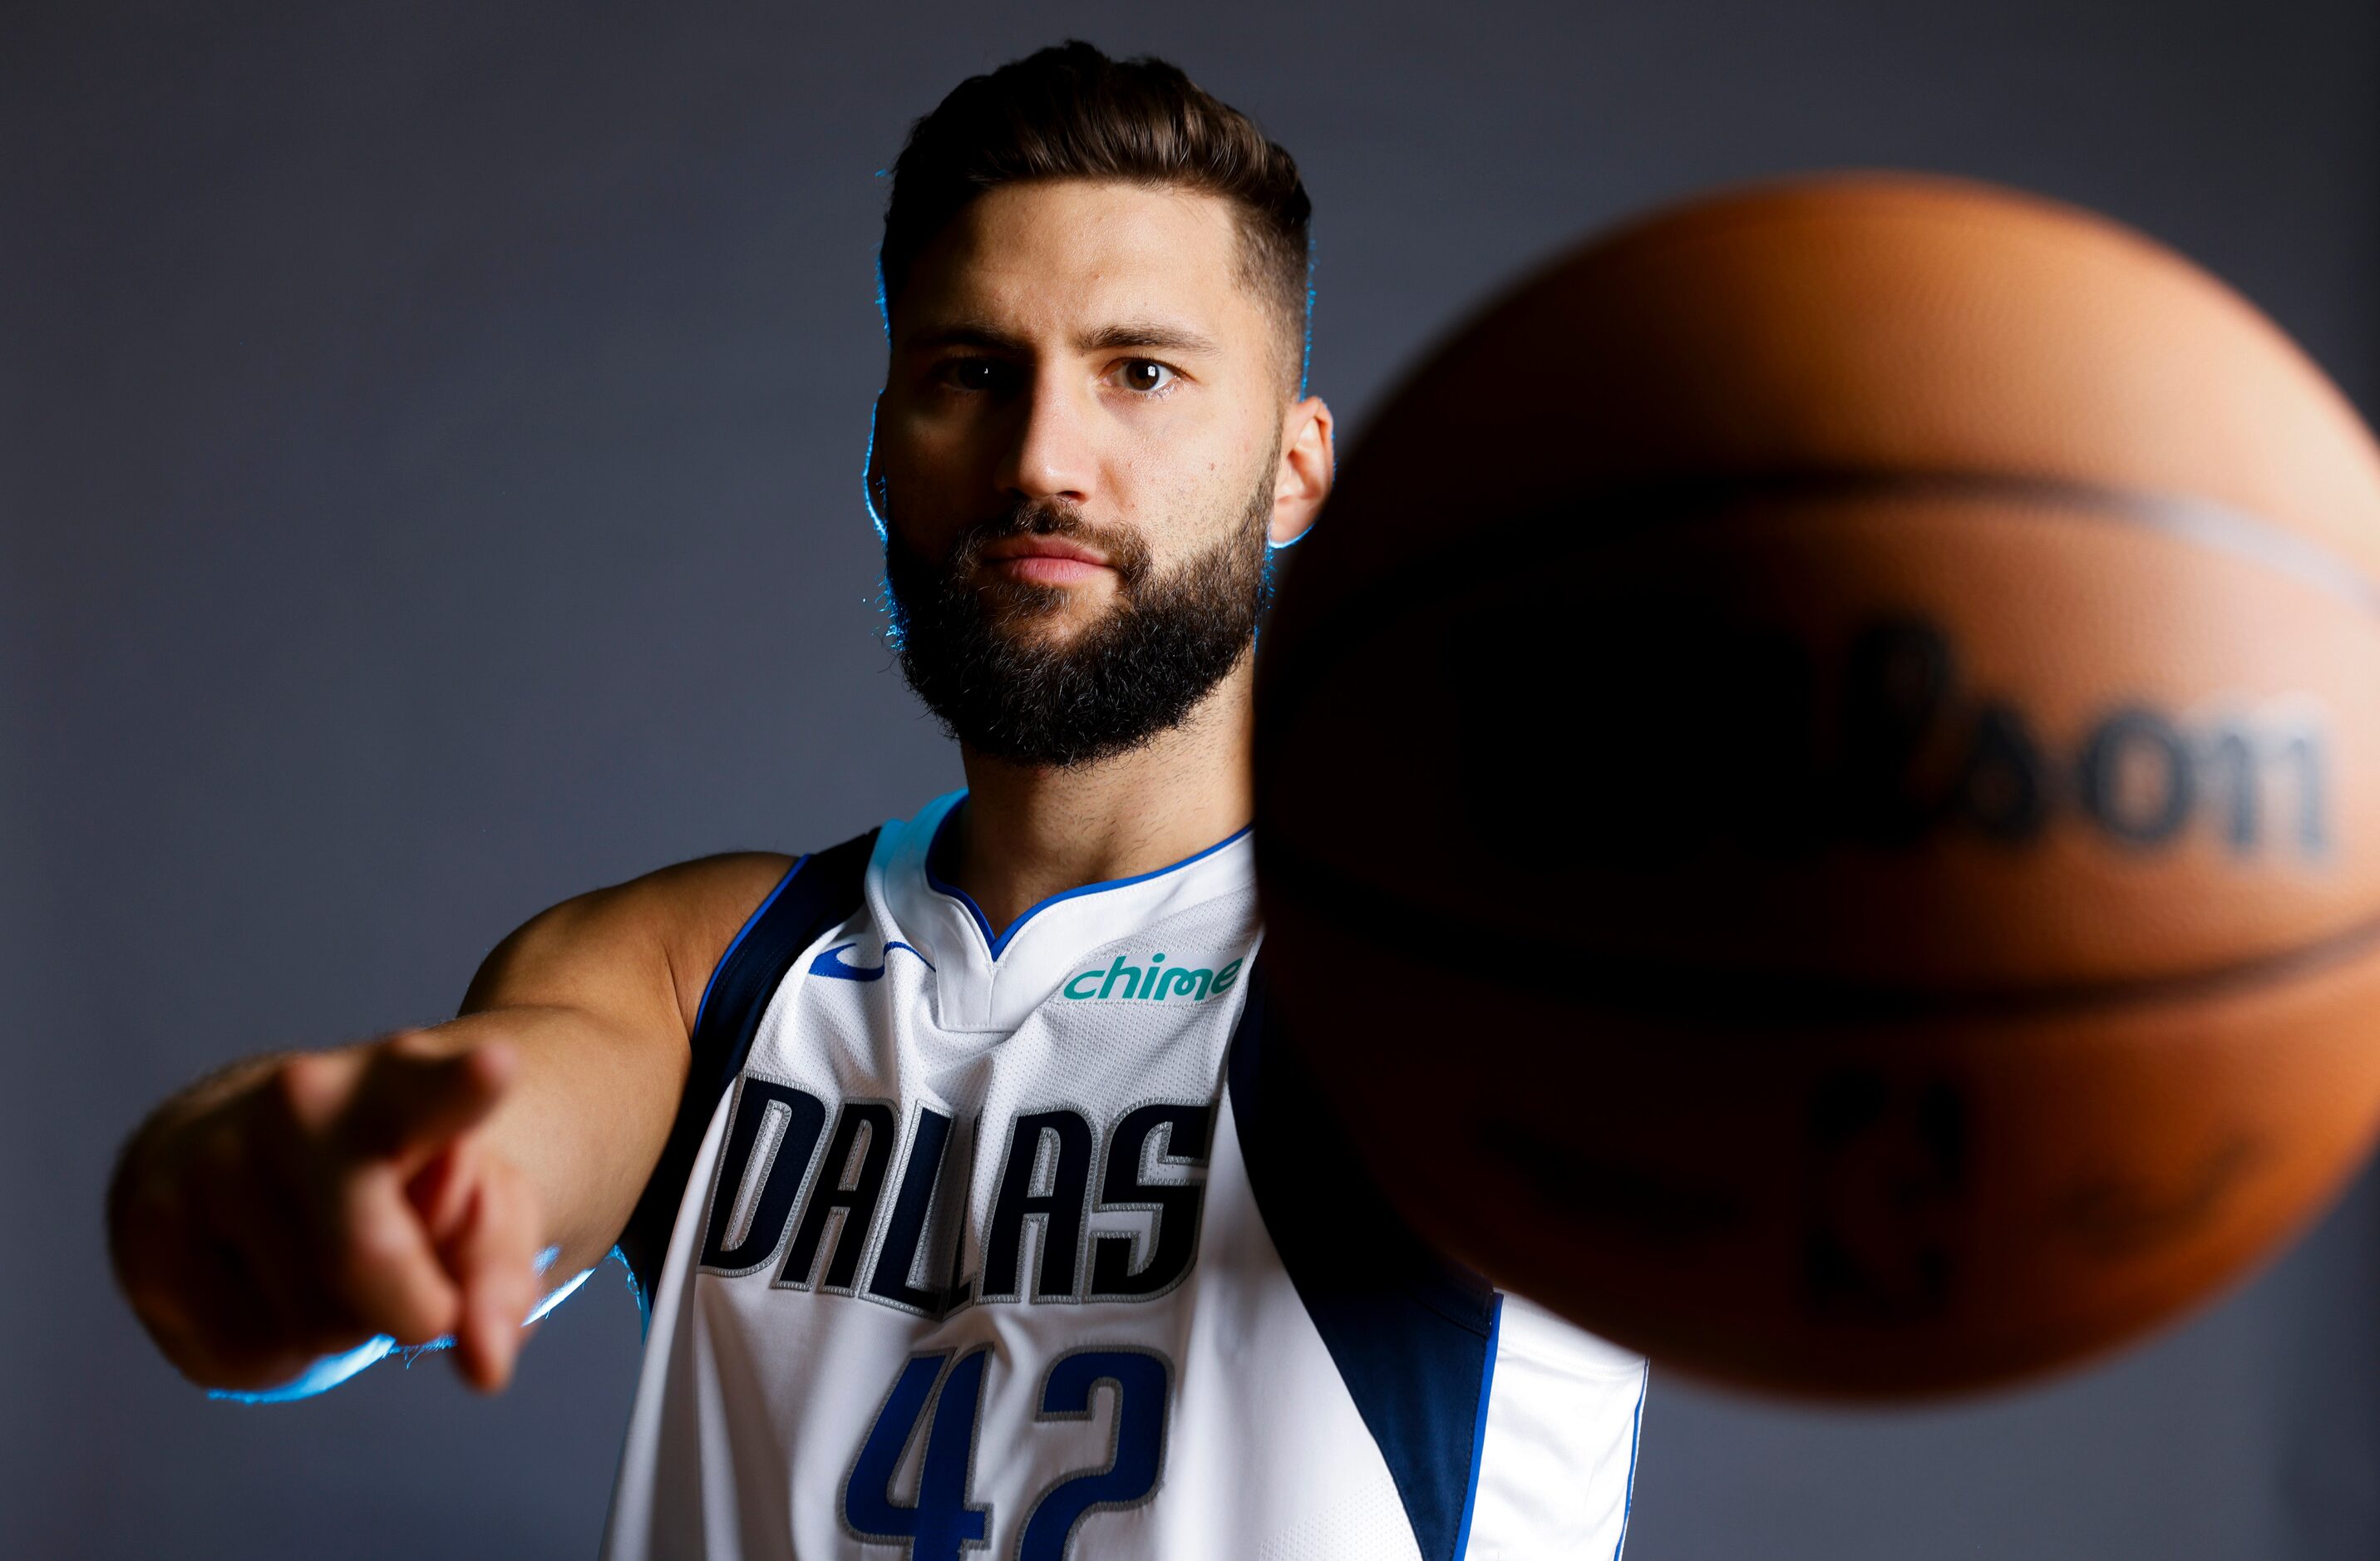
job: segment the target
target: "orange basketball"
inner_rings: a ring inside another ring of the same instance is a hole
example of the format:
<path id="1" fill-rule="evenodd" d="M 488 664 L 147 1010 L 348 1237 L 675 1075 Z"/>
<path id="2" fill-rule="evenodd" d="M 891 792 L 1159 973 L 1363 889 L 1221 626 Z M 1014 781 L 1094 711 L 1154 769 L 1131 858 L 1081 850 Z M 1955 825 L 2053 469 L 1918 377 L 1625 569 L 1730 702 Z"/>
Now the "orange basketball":
<path id="1" fill-rule="evenodd" d="M 2036 1371 L 2115 1343 L 2210 1292 L 2305 1226 L 2359 1164 L 2380 1113 L 2380 454 L 2346 400 L 2270 321 L 2190 261 L 2098 216 L 1950 179 L 1857 175 L 1755 188 L 1678 208 L 1572 252 L 1473 318 L 1396 393 L 1356 450 L 1268 626 L 1260 678 L 1257 842 L 1277 1010 L 1373 1172 L 1422 1231 L 1496 1280 L 1668 1363 L 1768 1389 L 1854 1397 L 1940 1392 Z"/>

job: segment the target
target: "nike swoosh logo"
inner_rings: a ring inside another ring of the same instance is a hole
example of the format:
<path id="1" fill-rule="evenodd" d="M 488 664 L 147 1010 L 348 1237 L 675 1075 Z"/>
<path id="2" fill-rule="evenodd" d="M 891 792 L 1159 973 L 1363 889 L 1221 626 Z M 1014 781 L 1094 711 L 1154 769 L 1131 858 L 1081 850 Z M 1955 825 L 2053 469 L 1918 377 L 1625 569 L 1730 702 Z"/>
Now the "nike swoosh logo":
<path id="1" fill-rule="evenodd" d="M 813 959 L 809 969 L 811 974 L 857 982 L 871 982 L 883 977 L 891 950 L 897 949 L 908 951 L 931 970 L 933 965 L 914 947 L 896 940 L 886 944 L 885 962 L 870 966 L 849 963 L 840 958 L 844 951 L 856 946 L 855 942 L 847 942 L 824 950 Z"/>

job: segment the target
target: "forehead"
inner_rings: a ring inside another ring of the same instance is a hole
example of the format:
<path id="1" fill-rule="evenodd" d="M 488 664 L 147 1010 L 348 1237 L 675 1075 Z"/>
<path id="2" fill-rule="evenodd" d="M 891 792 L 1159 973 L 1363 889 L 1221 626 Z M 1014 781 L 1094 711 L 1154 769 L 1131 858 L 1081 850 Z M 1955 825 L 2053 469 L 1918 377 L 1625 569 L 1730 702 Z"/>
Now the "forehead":
<path id="1" fill-rule="evenodd" d="M 1057 330 L 1118 319 L 1175 320 L 1236 345 L 1255 345 L 1263 327 L 1259 312 L 1242 284 L 1240 236 L 1232 210 L 1224 199 L 1198 190 L 1070 179 L 997 186 L 968 204 L 919 255 L 899 304 L 895 337 L 964 319 L 996 321 L 1013 331 Z"/>

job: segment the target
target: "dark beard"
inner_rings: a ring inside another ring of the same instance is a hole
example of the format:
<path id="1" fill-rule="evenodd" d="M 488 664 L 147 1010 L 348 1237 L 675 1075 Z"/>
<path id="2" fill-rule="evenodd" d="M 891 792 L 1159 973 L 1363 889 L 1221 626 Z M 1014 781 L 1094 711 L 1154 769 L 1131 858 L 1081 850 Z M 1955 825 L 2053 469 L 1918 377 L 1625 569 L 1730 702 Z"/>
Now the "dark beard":
<path id="1" fill-rule="evenodd" d="M 892 640 L 908 683 L 953 736 L 983 754 L 1022 766 L 1069 767 L 1111 757 L 1180 725 L 1204 696 L 1249 652 L 1271 588 L 1266 545 L 1275 461 L 1265 465 L 1262 482 L 1232 535 L 1167 574 L 1154 575 L 1148 547 L 1136 533 L 1091 526 L 1070 510 L 1028 503 L 969 528 L 940 565 L 906 546 L 887 514 L 885 579 Z M 1066 588 L 997 578 L 977 584 L 981 551 L 995 540 L 1023 535 L 1065 537 L 1101 549 L 1118 577 L 1118 600 L 1103 616 L 1063 643 L 1027 636 L 1028 626 L 1062 610 Z"/>

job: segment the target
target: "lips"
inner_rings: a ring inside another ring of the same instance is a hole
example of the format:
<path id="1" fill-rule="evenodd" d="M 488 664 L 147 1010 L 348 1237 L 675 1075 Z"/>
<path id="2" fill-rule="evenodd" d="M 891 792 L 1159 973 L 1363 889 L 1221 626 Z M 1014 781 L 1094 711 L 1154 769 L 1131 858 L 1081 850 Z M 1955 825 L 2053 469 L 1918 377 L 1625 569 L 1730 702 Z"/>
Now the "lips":
<path id="1" fill-rule="evenodd" d="M 1041 584 L 1068 584 L 1087 580 L 1111 569 L 1106 555 L 1098 549 L 1058 537 L 1028 536 L 1003 538 L 986 546 L 981 556 L 985 564 L 1010 578 Z"/>
<path id="2" fill-rule="evenodd" d="M 1107 556 L 1097 549 L 1059 537 L 1026 536 L 1003 538 L 986 546 L 981 556 L 989 562 L 1043 558 L 1075 561 L 1099 567 L 1108 567 Z"/>

